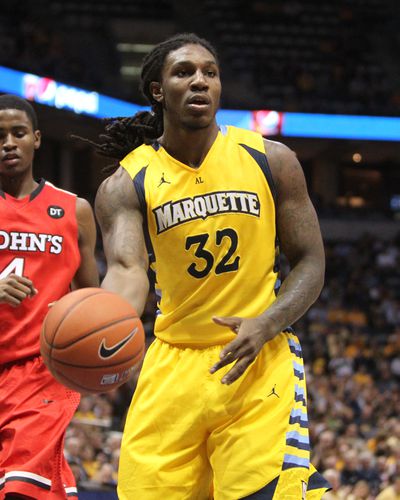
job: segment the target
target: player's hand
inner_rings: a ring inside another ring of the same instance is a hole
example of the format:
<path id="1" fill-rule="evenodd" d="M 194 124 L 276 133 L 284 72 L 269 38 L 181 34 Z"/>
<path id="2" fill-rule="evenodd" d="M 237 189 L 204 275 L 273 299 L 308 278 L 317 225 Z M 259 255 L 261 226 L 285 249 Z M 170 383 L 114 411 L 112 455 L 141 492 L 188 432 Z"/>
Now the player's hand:
<path id="1" fill-rule="evenodd" d="M 28 297 L 32 297 L 37 294 L 37 290 L 34 286 L 32 281 L 28 278 L 11 273 L 5 278 L 0 281 L 0 303 L 6 303 L 12 306 L 16 307 L 20 305 L 22 301 Z"/>
<path id="2" fill-rule="evenodd" d="M 272 329 L 266 327 L 265 322 L 258 318 L 254 318 L 246 319 L 238 317 L 213 317 L 213 321 L 219 325 L 229 327 L 237 336 L 235 339 L 224 347 L 220 354 L 220 360 L 210 369 L 210 373 L 214 373 L 223 367 L 236 361 L 234 365 L 224 376 L 220 382 L 229 385 L 239 378 L 245 371 L 248 366 L 252 363 L 266 342 L 274 337 L 278 332 L 272 331 Z"/>

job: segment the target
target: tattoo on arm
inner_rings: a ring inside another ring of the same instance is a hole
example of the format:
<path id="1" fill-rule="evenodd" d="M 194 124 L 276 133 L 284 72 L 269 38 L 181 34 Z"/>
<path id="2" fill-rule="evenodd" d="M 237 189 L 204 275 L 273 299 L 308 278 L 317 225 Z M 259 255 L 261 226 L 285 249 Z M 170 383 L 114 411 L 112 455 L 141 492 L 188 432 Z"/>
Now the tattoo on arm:
<path id="1" fill-rule="evenodd" d="M 114 262 L 118 262 L 124 265 L 131 263 L 140 261 L 143 265 L 147 265 L 145 253 L 142 224 L 142 216 L 134 187 L 130 179 L 125 173 L 122 177 L 118 172 L 113 176 L 106 180 L 99 189 L 96 199 L 96 212 L 102 232 L 104 247 L 106 255 L 108 261 Z"/>
<path id="2" fill-rule="evenodd" d="M 277 230 L 281 249 L 289 261 L 291 269 L 289 274 L 281 286 L 277 299 L 270 308 L 266 311 L 266 315 L 280 328 L 284 328 L 300 318 L 317 298 L 322 288 L 324 271 L 324 251 L 317 217 L 307 192 L 307 187 L 302 169 L 296 157 L 289 149 L 282 145 L 272 146 L 272 160 L 271 164 L 278 195 L 277 204 Z"/>

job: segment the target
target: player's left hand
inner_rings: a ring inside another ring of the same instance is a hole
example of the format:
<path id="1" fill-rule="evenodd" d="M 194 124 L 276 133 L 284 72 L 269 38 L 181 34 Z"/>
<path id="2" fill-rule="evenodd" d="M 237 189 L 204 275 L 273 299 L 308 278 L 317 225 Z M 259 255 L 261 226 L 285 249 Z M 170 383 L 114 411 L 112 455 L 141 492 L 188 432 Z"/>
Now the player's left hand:
<path id="1" fill-rule="evenodd" d="M 236 361 L 234 365 L 224 376 L 221 381 L 224 384 L 229 385 L 239 378 L 245 371 L 248 366 L 252 363 L 266 342 L 274 337 L 277 332 L 273 332 L 268 328 L 266 328 L 265 322 L 260 320 L 260 318 L 252 318 L 248 319 L 237 317 L 213 317 L 213 321 L 219 325 L 229 327 L 237 336 L 234 340 L 225 346 L 220 353 L 220 360 L 210 369 L 210 373 L 214 373 L 223 367 Z"/>

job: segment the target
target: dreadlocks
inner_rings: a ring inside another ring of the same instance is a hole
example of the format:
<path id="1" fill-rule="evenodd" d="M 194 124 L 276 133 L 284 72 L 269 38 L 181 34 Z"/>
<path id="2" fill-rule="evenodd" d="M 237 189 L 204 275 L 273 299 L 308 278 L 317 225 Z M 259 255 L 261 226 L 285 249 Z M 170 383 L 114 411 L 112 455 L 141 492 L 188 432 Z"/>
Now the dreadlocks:
<path id="1" fill-rule="evenodd" d="M 165 60 L 169 53 L 189 44 L 196 44 L 204 47 L 218 60 L 216 50 L 207 40 L 203 39 L 192 33 L 182 33 L 174 36 L 157 45 L 143 60 L 141 76 L 140 90 L 151 106 L 151 111 L 141 111 L 130 117 L 108 118 L 104 120 L 105 126 L 105 132 L 99 136 L 101 143 L 96 143 L 87 139 L 79 138 L 92 145 L 97 153 L 118 160 L 116 164 L 111 165 L 104 170 L 109 172 L 115 170 L 118 166 L 118 162 L 134 149 L 143 144 L 150 144 L 163 134 L 163 115 L 162 104 L 158 103 L 153 97 L 150 90 L 150 83 L 156 81 L 160 83 Z"/>

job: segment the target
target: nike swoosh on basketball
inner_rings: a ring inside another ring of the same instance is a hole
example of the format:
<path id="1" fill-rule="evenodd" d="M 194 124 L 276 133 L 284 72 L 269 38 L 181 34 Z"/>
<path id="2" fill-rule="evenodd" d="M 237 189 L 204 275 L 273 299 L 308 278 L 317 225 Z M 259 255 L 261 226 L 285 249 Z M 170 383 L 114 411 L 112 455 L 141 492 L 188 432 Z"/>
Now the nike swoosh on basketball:
<path id="1" fill-rule="evenodd" d="M 107 347 L 105 343 L 107 339 L 103 338 L 99 348 L 99 356 L 104 359 L 110 358 L 114 355 L 128 343 L 130 339 L 134 336 L 138 329 L 136 326 L 129 334 L 129 335 L 113 346 L 111 347 Z"/>

